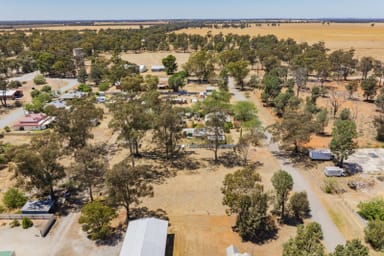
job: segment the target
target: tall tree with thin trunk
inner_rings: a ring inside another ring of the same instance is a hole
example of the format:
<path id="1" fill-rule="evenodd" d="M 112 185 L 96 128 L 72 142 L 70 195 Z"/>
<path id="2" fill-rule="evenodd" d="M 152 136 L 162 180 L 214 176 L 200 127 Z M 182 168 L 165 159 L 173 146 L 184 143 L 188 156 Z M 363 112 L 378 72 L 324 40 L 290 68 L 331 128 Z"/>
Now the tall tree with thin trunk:
<path id="1" fill-rule="evenodd" d="M 271 181 L 273 186 L 275 190 L 276 201 L 277 205 L 280 209 L 280 217 L 281 221 L 283 221 L 285 217 L 286 201 L 287 203 L 288 197 L 288 196 L 293 187 L 293 180 L 291 175 L 285 171 L 283 170 L 279 170 L 279 171 L 275 173 L 272 177 Z"/>
<path id="2" fill-rule="evenodd" d="M 72 164 L 73 177 L 75 181 L 79 182 L 79 185 L 84 187 L 88 189 L 89 196 L 91 201 L 93 201 L 93 188 L 102 182 L 104 174 L 107 169 L 107 161 L 106 157 L 107 153 L 106 146 L 105 144 L 100 144 L 96 145 L 88 145 L 80 149 L 75 152 L 75 163 Z"/>
<path id="3" fill-rule="evenodd" d="M 355 121 L 348 119 L 346 120 L 337 120 L 334 125 L 332 132 L 332 139 L 330 143 L 330 148 L 335 157 L 338 162 L 339 166 L 343 166 L 343 161 L 350 155 L 354 152 L 357 147 L 357 143 L 354 141 L 357 137 L 357 133 Z"/>
<path id="4" fill-rule="evenodd" d="M 106 173 L 106 181 L 108 188 L 109 194 L 109 198 L 113 204 L 123 206 L 126 211 L 126 223 L 128 223 L 130 214 L 130 207 L 133 205 L 137 205 L 141 203 L 141 198 L 146 197 L 153 197 L 153 188 L 150 182 L 147 178 L 148 174 L 151 170 L 151 166 L 139 166 L 131 167 L 129 158 L 124 160 L 113 166 L 111 170 Z"/>
<path id="5" fill-rule="evenodd" d="M 60 160 L 63 155 L 62 149 L 63 145 L 63 142 L 61 138 L 57 133 L 49 132 L 45 132 L 33 138 L 30 145 L 23 145 L 16 149 L 16 153 L 14 159 L 15 164 L 16 162 L 15 175 L 22 184 L 28 187 L 32 187 L 36 188 L 42 192 L 49 192 L 52 198 L 55 198 L 54 187 L 58 181 L 65 177 L 64 167 L 61 165 Z"/>

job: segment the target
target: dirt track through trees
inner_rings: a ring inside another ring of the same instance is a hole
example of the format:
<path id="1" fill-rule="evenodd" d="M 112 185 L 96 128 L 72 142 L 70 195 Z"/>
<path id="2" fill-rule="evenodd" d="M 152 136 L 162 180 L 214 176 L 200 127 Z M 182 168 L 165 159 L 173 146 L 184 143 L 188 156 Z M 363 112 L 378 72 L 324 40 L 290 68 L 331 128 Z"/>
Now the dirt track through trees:
<path id="1" fill-rule="evenodd" d="M 329 251 L 333 251 L 335 247 L 339 244 L 345 244 L 345 239 L 341 233 L 331 219 L 326 210 L 317 196 L 310 185 L 300 173 L 298 170 L 296 170 L 287 158 L 281 156 L 277 157 L 281 152 L 276 142 L 272 142 L 270 133 L 266 132 L 268 143 L 268 147 L 271 152 L 279 163 L 282 169 L 286 171 L 291 174 L 294 180 L 294 191 L 306 191 L 307 193 L 311 208 L 312 220 L 317 222 L 321 224 L 324 236 L 324 243 L 326 247 Z M 235 88 L 234 80 L 231 77 L 229 80 L 229 88 L 235 99 L 235 100 L 240 101 L 247 100 L 242 93 Z M 263 114 L 270 114 L 268 113 L 260 113 Z"/>

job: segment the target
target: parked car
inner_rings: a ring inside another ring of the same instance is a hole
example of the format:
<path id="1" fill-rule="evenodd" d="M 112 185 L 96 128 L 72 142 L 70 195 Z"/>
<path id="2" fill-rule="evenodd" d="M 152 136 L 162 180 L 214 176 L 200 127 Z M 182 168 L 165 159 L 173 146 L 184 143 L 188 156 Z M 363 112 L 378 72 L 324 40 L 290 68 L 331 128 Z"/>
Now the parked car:
<path id="1" fill-rule="evenodd" d="M 346 176 L 346 175 L 345 171 L 342 168 L 334 166 L 329 166 L 324 168 L 324 172 L 325 176 L 330 177 L 339 177 Z"/>

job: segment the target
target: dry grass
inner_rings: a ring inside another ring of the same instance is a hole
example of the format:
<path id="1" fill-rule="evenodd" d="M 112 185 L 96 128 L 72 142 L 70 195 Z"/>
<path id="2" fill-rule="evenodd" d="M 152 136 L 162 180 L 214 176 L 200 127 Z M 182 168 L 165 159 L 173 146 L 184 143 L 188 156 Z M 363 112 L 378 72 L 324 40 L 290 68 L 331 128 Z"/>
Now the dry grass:
<path id="1" fill-rule="evenodd" d="M 34 30 L 90 30 L 113 29 L 134 29 L 147 28 L 156 25 L 167 24 L 167 22 L 157 21 L 158 22 L 152 22 L 95 22 L 94 25 L 86 25 L 82 26 L 72 25 L 60 25 L 55 24 L 37 25 L 24 25 L 16 26 L 11 29 L 0 28 L 0 32 L 19 30 L 20 31 L 27 31 L 31 29 Z"/>
<path id="2" fill-rule="evenodd" d="M 356 49 L 356 53 L 357 57 L 366 56 L 372 56 L 384 60 L 384 23 L 376 23 L 373 27 L 368 23 L 354 24 L 342 23 L 338 23 L 327 25 L 323 25 L 319 23 L 296 24 L 290 23 L 274 27 L 264 24 L 260 27 L 256 27 L 253 23 L 252 27 L 242 29 L 238 28 L 225 28 L 221 29 L 207 28 L 198 28 L 184 29 L 177 32 L 182 33 L 206 35 L 209 31 L 213 35 L 220 33 L 225 35 L 230 33 L 234 34 L 255 36 L 272 34 L 281 39 L 286 38 L 292 38 L 301 43 L 303 42 L 314 43 L 320 41 L 324 41 L 330 50 L 343 49 L 348 49 L 352 48 Z"/>

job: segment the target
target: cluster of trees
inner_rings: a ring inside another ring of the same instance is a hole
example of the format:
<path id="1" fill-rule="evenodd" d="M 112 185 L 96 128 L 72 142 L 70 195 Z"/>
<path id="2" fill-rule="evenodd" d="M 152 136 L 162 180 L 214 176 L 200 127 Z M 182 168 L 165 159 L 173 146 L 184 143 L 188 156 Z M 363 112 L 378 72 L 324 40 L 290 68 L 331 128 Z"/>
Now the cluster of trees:
<path id="1" fill-rule="evenodd" d="M 83 208 L 80 220 L 91 239 L 99 239 L 107 237 L 111 230 L 108 223 L 115 215 L 115 210 L 111 207 L 123 206 L 126 210 L 127 222 L 129 218 L 129 208 L 140 203 L 140 198 L 153 195 L 153 190 L 151 184 L 156 178 L 154 169 L 150 166 L 136 166 L 131 163 L 131 159 L 127 158 L 110 168 L 107 161 L 108 149 L 105 144 L 89 143 L 93 136 L 92 129 L 103 114 L 101 109 L 96 108 L 92 98 L 72 101 L 70 110 L 58 109 L 52 109 L 51 113 L 56 119 L 53 129 L 33 137 L 30 144 L 13 147 L 8 154 L 9 157 L 14 164 L 14 171 L 19 185 L 40 195 L 49 194 L 52 198 L 56 197 L 55 188 L 59 182 L 70 181 L 79 189 L 88 191 L 90 203 Z M 94 191 L 95 187 L 107 187 L 108 195 L 104 198 L 104 202 L 98 200 L 94 202 Z M 24 197 L 16 191 L 9 191 L 13 204 L 19 206 Z M 72 164 L 66 167 L 62 166 L 62 159 L 73 158 Z M 144 107 L 139 112 L 145 112 Z M 174 124 L 171 122 L 165 125 Z"/>
<path id="2" fill-rule="evenodd" d="M 384 232 L 384 214 L 383 216 L 384 208 L 384 200 L 380 199 L 375 199 L 365 202 L 361 202 L 358 206 L 359 210 L 358 212 L 364 219 L 368 220 L 368 224 L 365 230 L 365 238 L 367 242 L 371 244 L 374 249 L 380 251 L 384 251 L 384 240 L 383 236 Z"/>
<path id="3" fill-rule="evenodd" d="M 279 122 L 272 126 L 272 131 L 275 137 L 276 138 L 280 139 L 285 147 L 291 147 L 292 145 L 295 153 L 299 152 L 299 146 L 309 142 L 311 135 L 322 132 L 326 124 L 328 119 L 326 110 L 321 110 L 315 115 L 306 110 L 299 109 L 297 110 L 291 110 L 285 113 Z M 332 139 L 330 143 L 330 148 L 340 166 L 342 166 L 343 162 L 348 156 L 352 154 L 357 146 L 355 140 L 357 137 L 357 130 L 355 122 L 352 117 L 349 109 L 344 109 L 337 118 L 334 123 L 334 126 L 332 132 Z"/>
<path id="4" fill-rule="evenodd" d="M 273 196 L 264 191 L 264 187 L 261 181 L 261 177 L 256 171 L 256 165 L 250 165 L 231 174 L 226 175 L 223 183 L 222 192 L 224 195 L 223 204 L 228 206 L 227 214 L 237 214 L 235 229 L 245 241 L 261 242 L 273 238 L 276 234 L 277 230 L 275 222 L 268 210 L 271 202 L 275 207 L 273 214 L 279 214 L 282 223 L 288 218 L 295 218 L 297 222 L 309 216 L 310 208 L 306 193 L 304 192 L 295 193 L 289 197 L 289 195 L 293 187 L 293 182 L 292 178 L 286 171 L 280 170 L 274 174 L 271 181 L 273 185 L 275 194 Z M 286 211 L 287 204 L 289 211 Z"/>
<path id="5" fill-rule="evenodd" d="M 321 242 L 323 238 L 323 233 L 320 224 L 313 222 L 306 225 L 298 225 L 297 232 L 295 237 L 290 239 L 283 247 L 283 256 L 305 256 L 309 255 L 324 256 L 369 256 L 369 251 L 368 247 L 364 246 L 359 240 L 355 239 L 347 241 L 345 245 L 337 245 L 334 251 L 329 254 L 325 253 L 325 249 L 323 244 Z"/>

